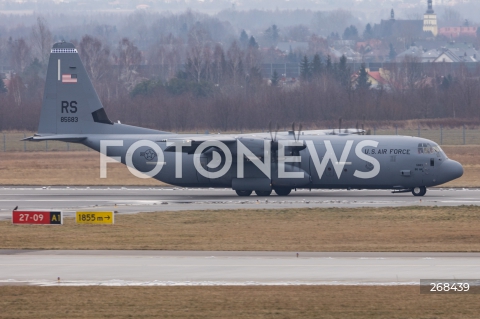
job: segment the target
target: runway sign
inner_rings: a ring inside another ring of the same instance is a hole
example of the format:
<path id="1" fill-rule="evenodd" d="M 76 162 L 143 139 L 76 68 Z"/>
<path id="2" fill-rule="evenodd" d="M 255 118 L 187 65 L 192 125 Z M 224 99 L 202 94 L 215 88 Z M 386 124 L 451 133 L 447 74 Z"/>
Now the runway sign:
<path id="1" fill-rule="evenodd" d="M 12 224 L 40 224 L 55 225 L 59 225 L 63 224 L 63 215 L 61 211 L 13 211 L 12 214 Z"/>
<path id="2" fill-rule="evenodd" d="M 110 211 L 111 212 L 76 212 L 76 223 L 79 224 L 114 224 L 114 212 Z"/>

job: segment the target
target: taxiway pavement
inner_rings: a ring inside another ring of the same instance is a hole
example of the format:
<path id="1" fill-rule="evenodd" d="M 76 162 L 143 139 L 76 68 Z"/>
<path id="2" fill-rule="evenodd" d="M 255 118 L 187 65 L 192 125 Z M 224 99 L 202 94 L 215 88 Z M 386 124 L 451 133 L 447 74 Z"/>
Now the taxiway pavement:
<path id="1" fill-rule="evenodd" d="M 30 251 L 2 250 L 0 254 L 0 284 L 66 285 L 79 286 L 84 285 L 143 286 L 190 285 L 328 285 L 418 285 L 420 279 L 479 279 L 480 253 L 308 253 L 300 252 L 298 259 L 295 252 L 230 252 L 146 251 Z"/>
<path id="2" fill-rule="evenodd" d="M 212 189 L 174 188 L 162 187 L 156 188 L 128 187 L 0 187 L 0 219 L 11 219 L 11 211 L 16 205 L 21 210 L 35 209 L 48 210 L 63 210 L 66 216 L 72 215 L 75 210 L 97 211 L 102 210 L 113 210 L 119 213 L 129 213 L 159 211 L 199 210 L 228 209 L 263 209 L 317 207 L 379 207 L 420 205 L 429 206 L 436 206 L 480 205 L 480 189 L 429 189 L 425 197 L 415 197 L 410 193 L 393 194 L 387 190 L 303 190 L 293 191 L 289 196 L 283 197 L 272 195 L 268 197 L 261 197 L 254 195 L 247 197 L 239 197 L 230 189 Z"/>

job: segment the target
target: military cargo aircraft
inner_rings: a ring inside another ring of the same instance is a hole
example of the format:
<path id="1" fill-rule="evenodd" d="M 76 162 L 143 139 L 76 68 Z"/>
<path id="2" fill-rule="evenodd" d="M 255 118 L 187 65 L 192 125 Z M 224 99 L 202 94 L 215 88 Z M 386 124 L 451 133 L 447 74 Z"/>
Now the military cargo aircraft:
<path id="1" fill-rule="evenodd" d="M 388 189 L 395 193 L 410 192 L 415 196 L 426 195 L 427 188 L 445 183 L 462 176 L 463 168 L 461 164 L 449 158 L 435 142 L 423 138 L 404 136 L 379 136 L 363 135 L 364 131 L 356 129 L 314 130 L 296 130 L 294 124 L 291 131 L 278 132 L 278 126 L 266 133 L 242 134 L 177 134 L 112 122 L 107 115 L 88 76 L 74 45 L 66 42 L 54 44 L 50 55 L 38 133 L 26 139 L 30 141 L 44 141 L 55 140 L 67 142 L 80 143 L 100 152 L 101 177 L 106 177 L 107 162 L 117 161 L 124 163 L 132 173 L 140 178 L 154 178 L 169 184 L 185 187 L 213 187 L 232 188 L 240 196 L 249 196 L 253 191 L 259 196 L 269 196 L 274 190 L 277 195 L 286 196 L 294 189 L 300 188 L 317 189 Z"/>

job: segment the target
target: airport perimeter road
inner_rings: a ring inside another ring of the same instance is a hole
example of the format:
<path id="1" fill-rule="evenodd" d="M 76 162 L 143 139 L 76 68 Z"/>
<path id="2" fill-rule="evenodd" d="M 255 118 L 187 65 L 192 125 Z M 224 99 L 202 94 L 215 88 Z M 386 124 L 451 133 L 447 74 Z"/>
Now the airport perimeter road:
<path id="1" fill-rule="evenodd" d="M 0 192 L 0 219 L 7 219 L 11 217 L 11 210 L 18 205 L 20 210 L 33 209 L 57 209 L 66 211 L 85 210 L 114 210 L 120 213 L 132 213 L 150 211 L 205 210 L 220 209 L 259 209 L 315 207 L 374 207 L 419 205 L 434 206 L 480 205 L 480 189 L 429 189 L 425 197 L 415 197 L 410 193 L 393 194 L 387 190 L 303 190 L 293 191 L 289 196 L 281 197 L 273 194 L 268 197 L 261 197 L 254 195 L 247 197 L 239 197 L 230 189 L 196 189 L 172 188 L 77 187 L 1 187 Z"/>
<path id="2" fill-rule="evenodd" d="M 352 284 L 398 285 L 403 284 L 419 285 L 419 279 L 479 279 L 480 254 L 456 253 L 301 253 L 298 259 L 295 252 L 228 252 L 108 251 L 11 251 L 0 251 L 0 284 L 58 285 L 58 276 L 62 285 L 245 285 Z"/>

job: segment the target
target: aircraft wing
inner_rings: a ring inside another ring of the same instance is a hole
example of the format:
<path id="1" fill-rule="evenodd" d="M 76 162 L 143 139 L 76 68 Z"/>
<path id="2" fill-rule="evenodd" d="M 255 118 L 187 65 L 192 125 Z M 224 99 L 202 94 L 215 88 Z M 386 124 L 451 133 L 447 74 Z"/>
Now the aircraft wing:
<path id="1" fill-rule="evenodd" d="M 301 135 L 349 135 L 353 134 L 362 135 L 366 132 L 362 129 L 351 128 L 347 128 L 345 129 L 340 129 L 342 130 L 337 129 L 319 130 L 311 130 L 301 131 Z"/>
<path id="2" fill-rule="evenodd" d="M 162 140 L 162 141 L 167 143 L 172 142 L 176 143 L 185 144 L 189 143 L 192 145 L 189 147 L 182 147 L 182 152 L 190 154 L 193 154 L 198 146 L 204 142 L 213 141 L 218 141 L 227 144 L 235 143 L 238 140 L 235 137 L 227 135 L 215 135 L 196 135 L 188 136 L 174 137 Z M 165 150 L 167 152 L 175 152 L 176 148 L 173 144 L 172 146 L 168 146 Z"/>

